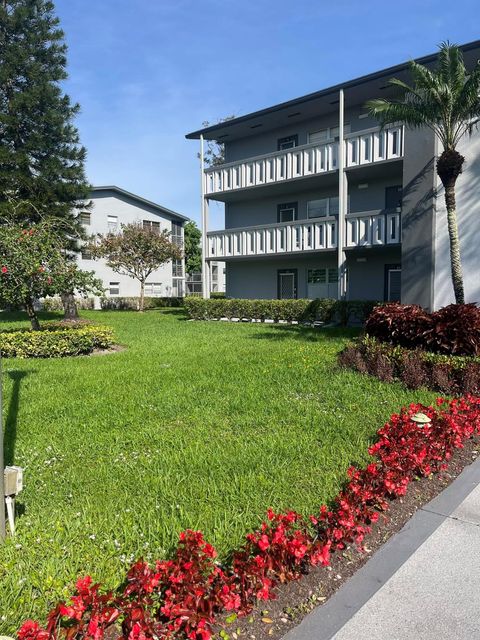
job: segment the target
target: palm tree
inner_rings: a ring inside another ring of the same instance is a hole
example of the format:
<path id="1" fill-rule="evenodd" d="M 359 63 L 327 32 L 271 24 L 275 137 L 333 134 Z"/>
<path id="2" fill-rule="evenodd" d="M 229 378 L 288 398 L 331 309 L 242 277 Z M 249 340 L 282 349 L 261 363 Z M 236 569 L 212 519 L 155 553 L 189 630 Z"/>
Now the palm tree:
<path id="1" fill-rule="evenodd" d="M 480 118 L 480 64 L 469 74 L 466 70 L 461 49 L 447 42 L 440 44 L 436 68 L 432 72 L 424 66 L 413 61 L 410 64 L 412 85 L 393 77 L 388 83 L 402 90 L 398 100 L 376 99 L 366 102 L 366 109 L 384 125 L 400 121 L 410 128 L 428 127 L 435 132 L 443 146 L 443 150 L 437 160 L 436 169 L 444 188 L 450 246 L 451 273 L 456 303 L 463 304 L 465 300 L 457 220 L 455 189 L 457 179 L 461 172 L 465 159 L 457 150 L 460 139 L 476 125 Z"/>

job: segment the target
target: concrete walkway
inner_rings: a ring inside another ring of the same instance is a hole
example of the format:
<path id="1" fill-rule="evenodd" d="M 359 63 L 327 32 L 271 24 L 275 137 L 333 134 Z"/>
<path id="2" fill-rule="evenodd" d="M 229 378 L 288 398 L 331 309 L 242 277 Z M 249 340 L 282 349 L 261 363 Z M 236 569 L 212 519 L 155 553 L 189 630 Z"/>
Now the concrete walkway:
<path id="1" fill-rule="evenodd" d="M 284 640 L 467 640 L 480 639 L 480 457 L 434 500 L 418 511 L 402 530 L 391 539 L 323 606 L 316 609 L 303 620 L 301 624 L 286 635 Z"/>

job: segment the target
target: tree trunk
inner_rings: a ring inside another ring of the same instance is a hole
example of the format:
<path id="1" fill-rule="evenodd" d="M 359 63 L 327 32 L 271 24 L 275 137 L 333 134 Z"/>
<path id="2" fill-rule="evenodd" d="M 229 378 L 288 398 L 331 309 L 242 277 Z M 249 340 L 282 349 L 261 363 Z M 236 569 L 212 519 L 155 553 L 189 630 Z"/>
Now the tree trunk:
<path id="1" fill-rule="evenodd" d="M 34 308 L 33 300 L 29 299 L 25 303 L 25 308 L 28 316 L 31 323 L 32 330 L 37 331 L 41 329 L 37 314 Z"/>
<path id="2" fill-rule="evenodd" d="M 78 311 L 73 292 L 61 294 L 61 298 L 64 309 L 64 320 L 77 320 L 79 316 L 78 315 Z"/>
<path id="3" fill-rule="evenodd" d="M 450 246 L 451 274 L 455 297 L 456 304 L 465 304 L 463 277 L 457 219 L 455 196 L 455 186 L 450 186 L 445 188 L 445 199 L 447 211 L 447 218 Z"/>
<path id="4" fill-rule="evenodd" d="M 144 310 L 144 282 L 142 279 L 141 283 L 140 294 L 138 309 L 139 312 L 143 312 Z"/>
<path id="5" fill-rule="evenodd" d="M 451 276 L 454 290 L 455 300 L 457 304 L 464 304 L 465 302 L 463 278 L 457 220 L 455 187 L 456 181 L 461 172 L 464 161 L 464 157 L 460 153 L 454 149 L 447 149 L 442 152 L 437 161 L 437 171 L 445 190 L 445 200 L 447 212 L 447 221 L 449 237 L 450 249 Z"/>

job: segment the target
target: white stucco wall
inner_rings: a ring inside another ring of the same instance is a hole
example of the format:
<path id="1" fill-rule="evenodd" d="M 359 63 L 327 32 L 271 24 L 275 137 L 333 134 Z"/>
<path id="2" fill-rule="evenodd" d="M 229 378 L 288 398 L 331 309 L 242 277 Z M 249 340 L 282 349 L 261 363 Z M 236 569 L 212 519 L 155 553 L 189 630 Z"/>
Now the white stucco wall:
<path id="1" fill-rule="evenodd" d="M 85 226 L 88 233 L 92 235 L 109 233 L 108 216 L 118 216 L 118 228 L 120 231 L 120 225 L 135 222 L 141 223 L 145 220 L 160 222 L 160 229 L 171 232 L 173 217 L 156 210 L 146 204 L 141 203 L 110 190 L 94 191 L 91 196 L 93 204 L 90 210 L 90 225 Z M 93 260 L 85 259 L 79 254 L 78 263 L 80 268 L 87 271 L 94 271 L 97 277 L 102 280 L 106 289 L 105 295 L 109 296 L 110 283 L 119 282 L 119 292 L 116 297 L 139 296 L 140 284 L 136 279 L 116 273 L 106 265 L 105 260 Z M 168 262 L 148 278 L 147 283 L 161 284 L 154 297 L 167 297 L 179 295 L 174 286 L 172 274 L 172 263 Z M 184 276 L 181 280 L 182 292 L 184 289 Z M 180 218 L 175 222 L 183 222 Z M 184 274 L 184 264 L 181 272 Z M 152 295 L 147 291 L 146 295 Z"/>

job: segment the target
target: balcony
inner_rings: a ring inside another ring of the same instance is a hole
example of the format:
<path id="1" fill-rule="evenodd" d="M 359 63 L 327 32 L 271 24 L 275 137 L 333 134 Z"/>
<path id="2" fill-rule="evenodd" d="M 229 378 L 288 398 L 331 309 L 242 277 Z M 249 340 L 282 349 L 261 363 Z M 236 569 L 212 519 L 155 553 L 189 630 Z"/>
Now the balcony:
<path id="1" fill-rule="evenodd" d="M 205 193 L 207 197 L 249 188 L 282 183 L 303 178 L 334 172 L 338 169 L 338 140 L 321 144 L 310 144 L 209 168 L 205 170 Z M 345 165 L 347 169 L 403 158 L 403 126 L 393 126 L 385 129 L 375 128 L 345 136 Z"/>
<path id="2" fill-rule="evenodd" d="M 234 258 L 259 257 L 335 250 L 337 246 L 337 220 L 336 215 L 315 220 L 307 220 L 210 232 L 207 234 L 208 250 L 207 260 L 219 260 Z M 369 211 L 347 214 L 345 221 L 344 249 L 400 244 L 401 239 L 401 211 Z"/>

